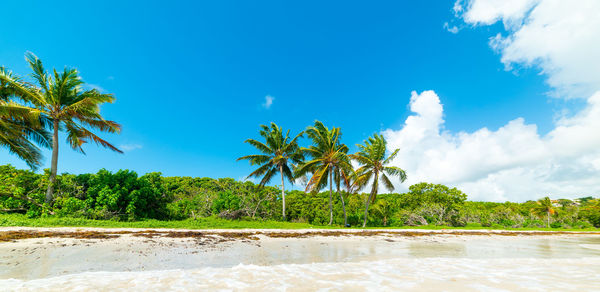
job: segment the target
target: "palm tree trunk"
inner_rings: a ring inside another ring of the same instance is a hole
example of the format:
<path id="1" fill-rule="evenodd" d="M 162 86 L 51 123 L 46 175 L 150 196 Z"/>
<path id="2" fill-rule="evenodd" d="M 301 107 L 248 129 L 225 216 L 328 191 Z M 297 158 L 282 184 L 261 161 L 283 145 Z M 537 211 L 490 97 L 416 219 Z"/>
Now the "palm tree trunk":
<path id="1" fill-rule="evenodd" d="M 347 224 L 347 217 L 345 208 L 345 204 L 343 196 L 340 190 L 339 184 L 338 183 L 337 190 L 337 191 L 340 197 L 342 205 L 343 210 L 344 222 L 344 226 L 348 225 Z"/>
<path id="2" fill-rule="evenodd" d="M 550 218 L 550 211 L 547 211 L 547 228 L 550 228 L 549 224 Z"/>
<path id="3" fill-rule="evenodd" d="M 58 132 L 59 122 L 55 118 L 53 126 L 53 139 L 52 154 L 51 167 L 51 171 L 49 179 L 49 184 L 47 190 L 45 201 L 48 205 L 52 202 L 54 190 L 54 186 L 56 178 L 57 173 L 58 151 L 59 151 L 58 138 Z"/>
<path id="4" fill-rule="evenodd" d="M 283 221 L 286 221 L 286 211 L 285 196 L 284 183 L 284 179 L 283 168 L 281 164 L 280 166 L 281 179 L 282 187 L 282 211 Z"/>
<path id="5" fill-rule="evenodd" d="M 332 199 L 332 181 L 333 173 L 330 169 L 329 174 L 329 184 L 330 188 L 329 197 L 329 204 L 330 216 L 330 220 L 328 225 L 332 225 L 333 220 L 333 216 Z"/>
<path id="6" fill-rule="evenodd" d="M 365 212 L 364 215 L 363 228 L 366 227 L 367 220 L 368 214 L 368 210 L 370 202 L 372 199 L 373 194 L 371 193 L 367 199 L 366 204 Z"/>

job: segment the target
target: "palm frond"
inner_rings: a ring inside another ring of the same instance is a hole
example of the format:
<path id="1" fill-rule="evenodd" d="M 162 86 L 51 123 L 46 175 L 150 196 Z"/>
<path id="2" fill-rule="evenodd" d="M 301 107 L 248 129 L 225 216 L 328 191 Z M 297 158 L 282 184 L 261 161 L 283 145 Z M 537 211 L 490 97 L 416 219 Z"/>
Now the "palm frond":
<path id="1" fill-rule="evenodd" d="M 384 172 L 391 176 L 397 176 L 399 177 L 401 182 L 403 182 L 405 181 L 407 177 L 406 172 L 402 169 L 398 167 L 390 166 L 386 167 L 384 167 Z"/>
<path id="2" fill-rule="evenodd" d="M 247 160 L 249 161 L 251 165 L 258 165 L 263 164 L 271 160 L 271 157 L 267 155 L 246 155 L 248 156 L 244 156 L 237 159 L 237 161 L 243 160 Z"/>
<path id="3" fill-rule="evenodd" d="M 382 173 L 381 175 L 381 179 L 384 185 L 389 192 L 392 192 L 395 188 L 390 180 L 385 173 Z"/>

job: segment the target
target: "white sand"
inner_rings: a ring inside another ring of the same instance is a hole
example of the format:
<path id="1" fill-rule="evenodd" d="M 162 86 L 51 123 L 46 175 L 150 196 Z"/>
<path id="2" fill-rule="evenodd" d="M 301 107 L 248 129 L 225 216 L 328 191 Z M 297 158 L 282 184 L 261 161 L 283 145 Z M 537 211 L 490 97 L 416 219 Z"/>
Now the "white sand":
<path id="1" fill-rule="evenodd" d="M 290 290 L 314 290 L 325 288 L 359 290 L 377 288 L 418 290 L 430 287 L 446 288 L 450 290 L 529 289 L 537 290 L 553 288 L 564 290 L 581 290 L 587 288 L 600 287 L 600 235 L 578 234 L 519 236 L 494 235 L 495 231 L 479 230 L 468 231 L 478 235 L 454 235 L 461 230 L 385 230 L 385 234 L 373 236 L 313 236 L 301 238 L 274 238 L 258 234 L 259 241 L 245 238 L 221 242 L 216 234 L 200 238 L 137 237 L 127 233 L 111 239 L 37 238 L 0 243 L 0 289 L 35 290 L 41 288 L 96 290 L 130 289 L 139 290 L 179 287 L 183 290 L 216 289 L 258 291 L 266 287 L 277 290 L 287 285 Z M 356 233 L 363 230 L 205 230 L 152 229 L 159 232 L 173 231 L 178 232 L 192 231 L 227 234 L 232 232 L 261 233 L 277 232 L 296 233 L 333 232 Z M 1 227 L 0 232 L 24 230 L 66 232 L 84 231 L 117 232 L 123 231 L 138 232 L 150 229 L 45 228 Z M 404 231 L 432 233 L 436 235 L 410 237 L 400 235 Z"/>

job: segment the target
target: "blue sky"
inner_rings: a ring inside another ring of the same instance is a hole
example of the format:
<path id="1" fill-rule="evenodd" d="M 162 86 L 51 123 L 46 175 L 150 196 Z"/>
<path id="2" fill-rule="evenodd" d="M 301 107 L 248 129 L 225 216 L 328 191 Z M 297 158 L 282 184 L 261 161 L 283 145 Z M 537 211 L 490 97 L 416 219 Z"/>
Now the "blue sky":
<path id="1" fill-rule="evenodd" d="M 466 24 L 455 14 L 453 1 L 383 1 L 375 3 L 352 1 L 252 1 L 217 1 L 203 3 L 178 1 L 62 1 L 11 1 L 3 4 L 5 29 L 0 33 L 0 63 L 21 75 L 29 74 L 23 55 L 30 50 L 42 59 L 47 67 L 77 67 L 86 82 L 116 96 L 116 103 L 101 107 L 105 117 L 122 123 L 122 134 L 106 137 L 113 143 L 129 150 L 123 156 L 88 144 L 86 157 L 61 145 L 59 172 L 95 172 L 99 169 L 131 169 L 141 173 L 159 171 L 166 175 L 224 177 L 242 178 L 252 170 L 246 162 L 236 162 L 235 158 L 254 152 L 243 140 L 257 137 L 258 126 L 272 121 L 293 132 L 300 131 L 317 119 L 328 125 L 342 127 L 344 142 L 352 147 L 373 133 L 389 129 L 400 129 L 411 112 L 409 106 L 412 91 L 434 90 L 444 107 L 444 130 L 456 133 L 484 128 L 496 130 L 515 118 L 523 117 L 528 124 L 536 124 L 541 136 L 552 130 L 557 112 L 581 108 L 582 100 L 552 98 L 547 95 L 552 89 L 539 69 L 531 66 L 517 66 L 512 70 L 506 70 L 499 51 L 490 48 L 489 39 L 498 33 L 505 33 L 505 26 L 500 22 L 483 25 Z M 0 159 L 22 168 L 26 165 L 2 150 Z M 446 22 L 461 27 L 459 33 L 451 33 L 443 26 Z M 264 106 L 266 96 L 274 97 L 269 108 Z"/>

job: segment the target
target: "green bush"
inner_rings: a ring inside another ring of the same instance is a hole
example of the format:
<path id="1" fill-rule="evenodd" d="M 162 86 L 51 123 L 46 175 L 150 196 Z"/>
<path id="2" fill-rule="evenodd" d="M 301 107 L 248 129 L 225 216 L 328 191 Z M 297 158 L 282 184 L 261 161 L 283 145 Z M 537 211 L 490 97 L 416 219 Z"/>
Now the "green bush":
<path id="1" fill-rule="evenodd" d="M 553 228 L 560 228 L 564 225 L 562 224 L 564 223 L 557 221 L 550 223 L 550 227 Z"/>

